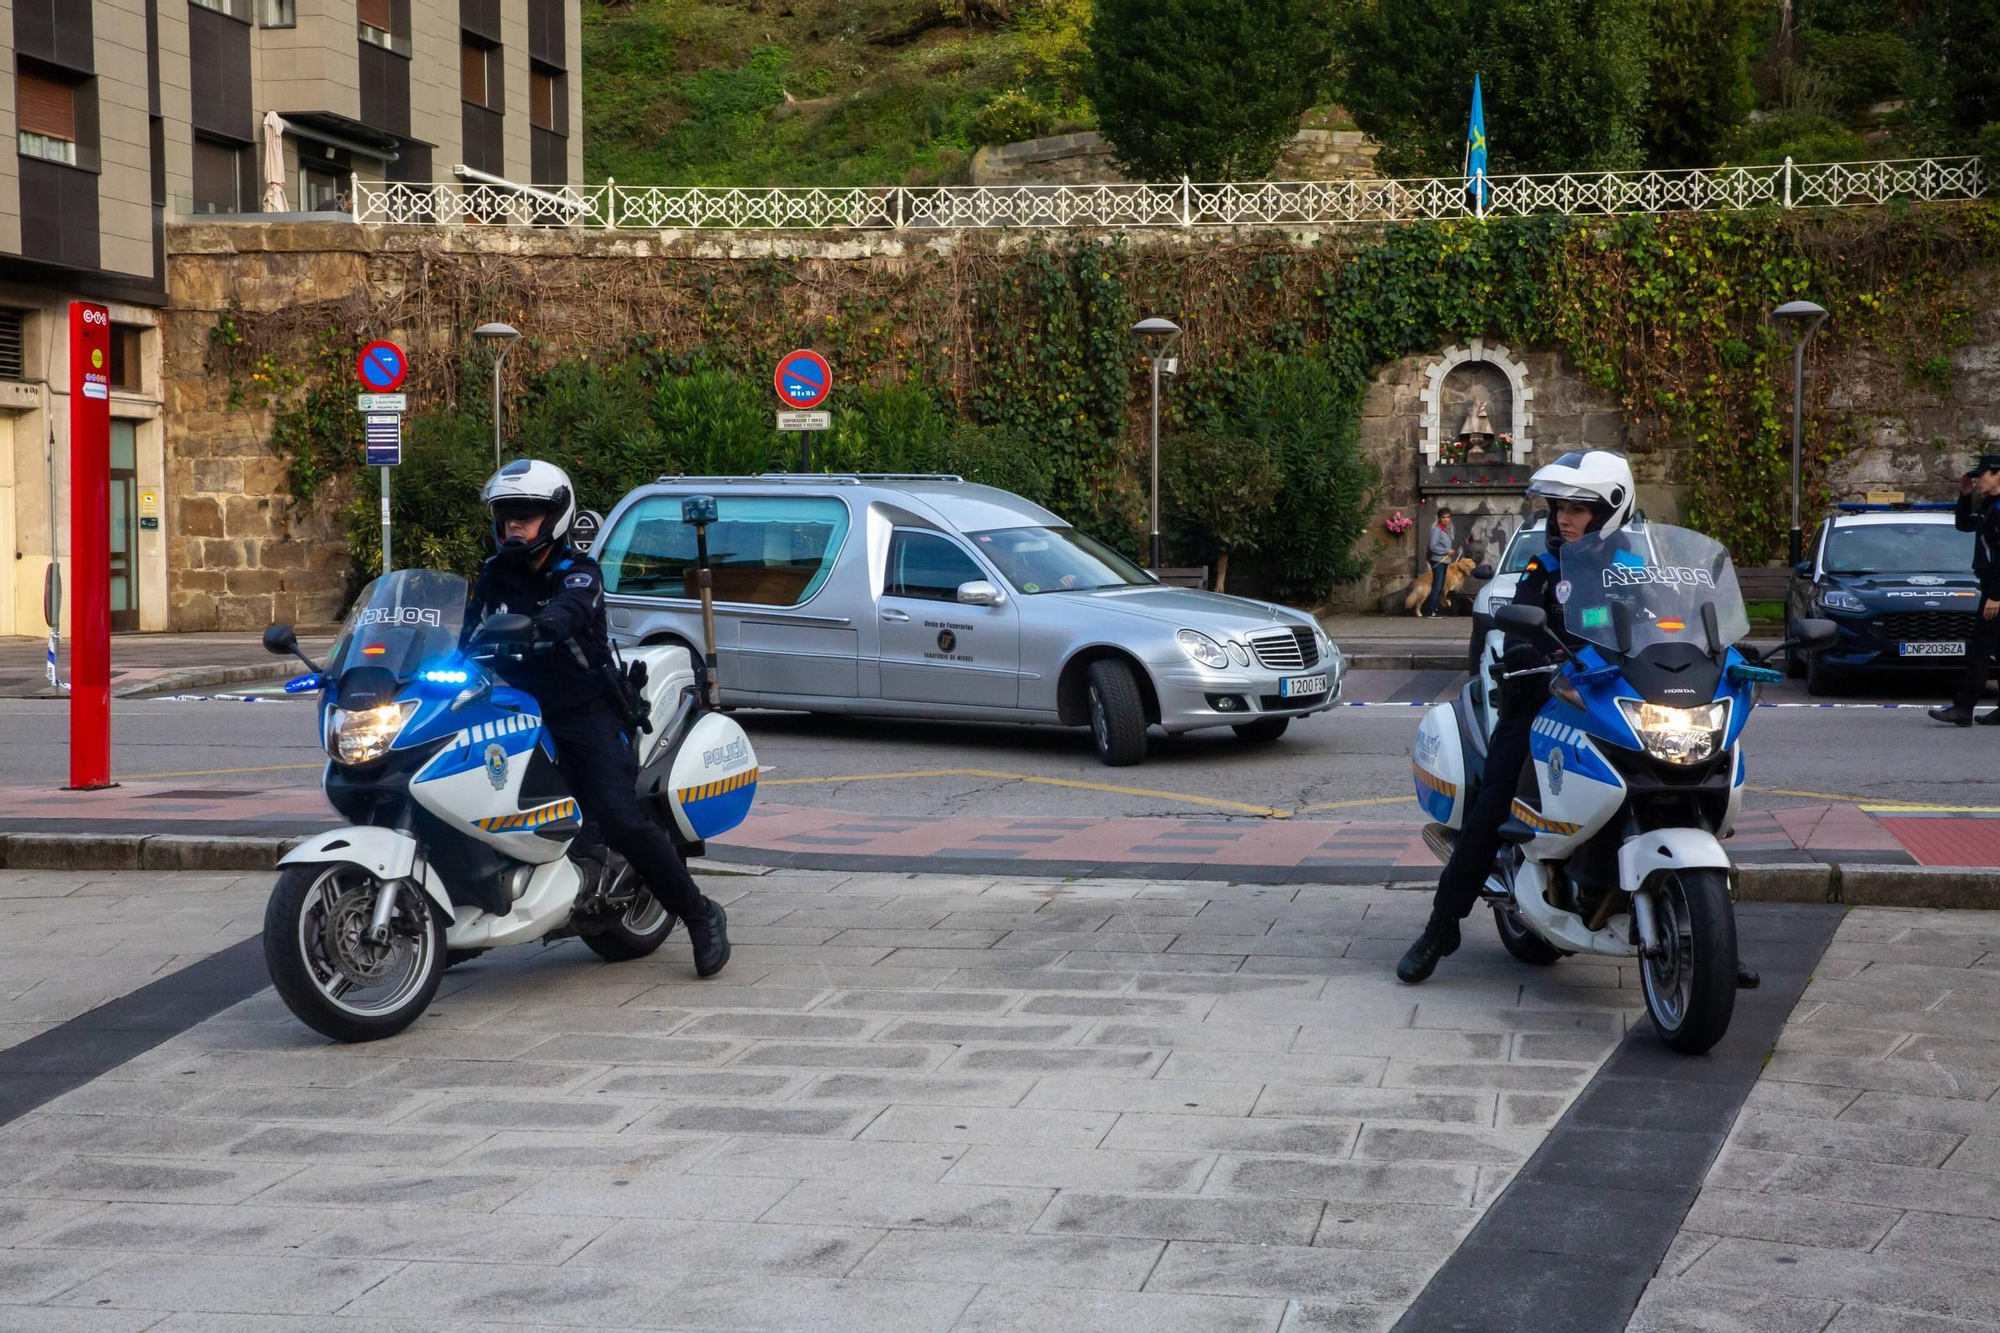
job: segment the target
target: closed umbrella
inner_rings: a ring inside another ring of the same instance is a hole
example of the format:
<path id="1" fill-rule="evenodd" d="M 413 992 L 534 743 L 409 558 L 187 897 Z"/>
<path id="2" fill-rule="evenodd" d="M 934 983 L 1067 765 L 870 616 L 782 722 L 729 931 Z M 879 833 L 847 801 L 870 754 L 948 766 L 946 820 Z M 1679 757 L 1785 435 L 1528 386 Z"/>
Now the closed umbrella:
<path id="1" fill-rule="evenodd" d="M 264 185 L 262 208 L 265 212 L 281 213 L 289 211 L 284 185 L 285 173 L 283 146 L 284 122 L 276 111 L 267 111 L 263 119 L 263 171 Z"/>

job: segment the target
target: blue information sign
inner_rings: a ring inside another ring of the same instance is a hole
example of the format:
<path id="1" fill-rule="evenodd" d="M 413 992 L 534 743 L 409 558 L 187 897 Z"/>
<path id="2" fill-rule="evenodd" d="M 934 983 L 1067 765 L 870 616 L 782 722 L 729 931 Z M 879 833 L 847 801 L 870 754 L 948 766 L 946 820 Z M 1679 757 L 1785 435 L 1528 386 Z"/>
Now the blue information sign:
<path id="1" fill-rule="evenodd" d="M 402 443 L 402 416 L 398 414 L 366 414 L 365 422 L 366 463 L 370 466 L 395 466 L 400 464 Z"/>

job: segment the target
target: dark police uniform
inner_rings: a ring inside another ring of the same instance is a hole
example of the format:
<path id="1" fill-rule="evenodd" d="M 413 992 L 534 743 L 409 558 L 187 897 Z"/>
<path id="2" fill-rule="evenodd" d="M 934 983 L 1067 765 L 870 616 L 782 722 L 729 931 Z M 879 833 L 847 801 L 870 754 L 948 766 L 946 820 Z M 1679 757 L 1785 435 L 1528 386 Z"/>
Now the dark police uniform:
<path id="1" fill-rule="evenodd" d="M 1501 847 L 1499 830 L 1507 819 L 1529 754 L 1532 722 L 1548 696 L 1548 676 L 1536 676 L 1501 682 L 1499 716 L 1488 745 L 1481 787 L 1439 881 L 1434 901 L 1433 916 L 1464 919 L 1471 911 Z M 1574 648 L 1574 642 L 1564 629 L 1563 607 L 1557 599 L 1560 560 L 1554 552 L 1534 556 L 1520 578 L 1513 600 L 1516 605 L 1539 605 L 1547 612 L 1550 629 Z M 1541 665 L 1543 655 L 1532 643 L 1509 635 L 1502 671 Z"/>
<path id="2" fill-rule="evenodd" d="M 554 741 L 558 766 L 587 819 L 595 821 L 607 843 L 638 872 L 659 904 L 685 920 L 704 909 L 704 900 L 667 833 L 641 808 L 635 793 L 639 765 L 629 732 L 613 707 L 596 668 L 611 660 L 600 567 L 589 557 L 558 544 L 547 564 L 537 569 L 529 561 L 494 556 L 487 561 L 472 592 L 466 615 L 467 636 L 486 615 L 506 612 L 527 615 L 558 647 L 505 664 L 501 672 L 507 683 L 531 695 L 541 707 L 544 724 Z"/>
<path id="3" fill-rule="evenodd" d="M 2000 499 L 1991 499 L 1975 494 L 1960 495 L 1955 513 L 1955 526 L 1959 531 L 1976 533 L 1972 570 L 1979 584 L 1980 603 L 1967 646 L 1966 674 L 1952 706 L 1962 714 L 1971 714 L 1983 695 L 1996 652 L 2000 652 L 2000 616 L 1988 621 L 1983 615 L 1985 602 L 2000 599 Z"/>

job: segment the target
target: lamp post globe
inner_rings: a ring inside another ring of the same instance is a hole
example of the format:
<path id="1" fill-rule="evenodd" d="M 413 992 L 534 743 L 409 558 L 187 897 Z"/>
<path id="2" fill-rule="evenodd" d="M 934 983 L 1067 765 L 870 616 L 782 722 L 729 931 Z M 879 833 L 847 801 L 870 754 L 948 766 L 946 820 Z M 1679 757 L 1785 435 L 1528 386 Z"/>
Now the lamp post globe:
<path id="1" fill-rule="evenodd" d="M 479 326 L 472 332 L 475 338 L 494 347 L 492 402 L 494 429 L 494 463 L 497 471 L 501 460 L 502 408 L 501 399 L 501 369 L 505 356 L 512 345 L 521 335 L 513 326 L 500 322 L 489 322 Z"/>
<path id="2" fill-rule="evenodd" d="M 1167 355 L 1181 337 L 1182 329 L 1169 320 L 1157 316 L 1140 320 L 1131 330 L 1139 339 L 1151 362 L 1151 436 L 1150 443 L 1151 473 L 1149 519 L 1149 567 L 1156 571 L 1162 567 L 1162 548 L 1159 517 L 1159 388 L 1161 373 L 1177 373 L 1177 360 Z"/>
<path id="3" fill-rule="evenodd" d="M 1828 316 L 1828 312 L 1816 303 L 1805 300 L 1795 300 L 1781 305 L 1771 312 L 1770 318 L 1792 341 L 1794 356 L 1794 377 L 1792 401 L 1792 480 L 1791 515 L 1788 549 L 1788 563 L 1794 567 L 1803 559 L 1803 548 L 1800 509 L 1803 372 L 1803 358 L 1806 344 Z"/>

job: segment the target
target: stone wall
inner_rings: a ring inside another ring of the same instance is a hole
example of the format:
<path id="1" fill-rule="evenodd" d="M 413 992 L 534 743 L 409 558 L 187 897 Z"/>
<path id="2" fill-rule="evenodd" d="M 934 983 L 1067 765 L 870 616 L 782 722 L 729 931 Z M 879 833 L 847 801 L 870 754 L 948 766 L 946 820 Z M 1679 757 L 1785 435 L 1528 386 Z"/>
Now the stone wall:
<path id="1" fill-rule="evenodd" d="M 1124 182 L 1127 178 L 1117 169 L 1108 143 L 1096 132 L 1082 132 L 982 148 L 975 153 L 970 168 L 971 184 L 983 186 L 1041 185 L 1087 185 Z M 1380 146 L 1358 131 L 1301 130 L 1287 146 L 1269 175 L 1273 181 L 1307 181 L 1373 178 L 1377 174 L 1373 165 Z"/>
<path id="2" fill-rule="evenodd" d="M 350 578 L 339 493 L 298 505 L 285 492 L 285 468 L 268 447 L 273 415 L 254 406 L 230 408 L 230 380 L 211 366 L 210 333 L 230 307 L 278 317 L 300 310 L 302 333 L 334 321 L 402 343 L 411 353 L 414 379 L 453 393 L 469 330 L 478 320 L 428 275 L 453 262 L 519 303 L 496 311 L 542 343 L 509 359 L 510 384 L 539 357 L 574 356 L 701 313 L 699 283 L 689 279 L 689 262 L 797 260 L 795 294 L 807 314 L 829 299 L 813 282 L 855 265 L 915 287 L 931 280 L 933 259 L 1021 250 L 1047 234 L 997 231 L 767 233 L 385 228 L 330 223 L 192 224 L 171 228 L 165 356 L 165 519 L 173 629 L 254 629 L 278 620 L 326 624 L 341 610 Z M 1886 352 L 1863 346 L 1812 370 L 1852 447 L 1829 468 L 1828 487 L 1837 499 L 1888 488 L 1919 498 L 1947 498 L 1969 453 L 2000 449 L 2000 304 L 1982 296 L 1997 287 L 1992 272 L 1965 274 L 1974 314 L 1966 343 L 1950 354 L 1947 382 L 1913 381 L 1907 368 Z M 1431 511 L 1416 494 L 1426 369 L 1446 348 L 1383 367 L 1361 405 L 1360 439 L 1383 473 L 1370 539 L 1378 544 L 1373 575 L 1335 594 L 1341 606 L 1368 607 L 1412 578 Z M 1692 456 L 1647 422 L 1628 420 L 1613 397 L 1589 384 L 1563 356 L 1546 348 L 1514 347 L 1533 392 L 1532 463 L 1580 445 L 1621 448 L 1631 456 L 1646 511 L 1664 519 L 1684 514 Z M 1351 230 L 1196 228 L 1139 229 L 1130 244 L 1171 248 L 1354 244 Z M 1495 494 L 1466 506 L 1487 511 L 1486 531 L 1521 502 Z M 1399 509 L 1417 525 L 1398 539 L 1382 521 Z M 970 326 L 970 312 L 949 311 L 949 327 Z"/>

